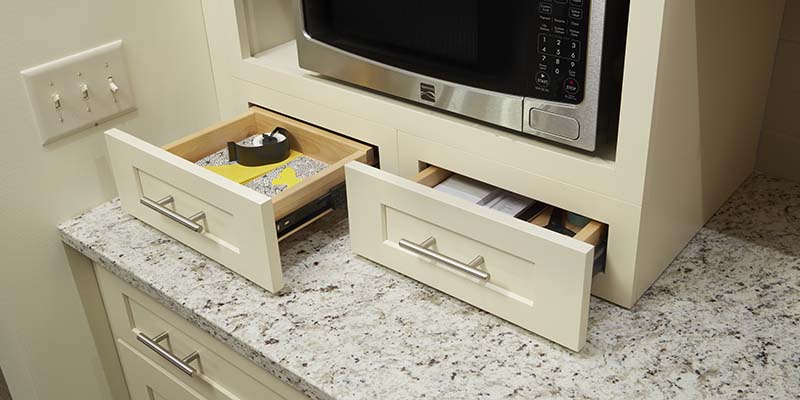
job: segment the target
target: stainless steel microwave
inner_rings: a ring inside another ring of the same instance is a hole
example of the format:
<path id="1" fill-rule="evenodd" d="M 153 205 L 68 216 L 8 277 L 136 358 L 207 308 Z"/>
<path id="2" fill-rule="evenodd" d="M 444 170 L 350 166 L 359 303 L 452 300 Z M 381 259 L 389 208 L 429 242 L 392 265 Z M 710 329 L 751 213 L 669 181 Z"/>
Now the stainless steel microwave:
<path id="1" fill-rule="evenodd" d="M 614 139 L 617 131 L 630 0 L 298 0 L 297 47 L 300 67 L 337 79 L 522 133 L 544 138 L 593 152 L 600 143 Z"/>

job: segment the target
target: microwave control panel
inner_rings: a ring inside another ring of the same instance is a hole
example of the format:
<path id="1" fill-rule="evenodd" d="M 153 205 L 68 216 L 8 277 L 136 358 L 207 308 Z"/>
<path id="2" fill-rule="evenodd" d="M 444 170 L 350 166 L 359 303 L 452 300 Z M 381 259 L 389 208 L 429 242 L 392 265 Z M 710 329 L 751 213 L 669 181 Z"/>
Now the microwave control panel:
<path id="1" fill-rule="evenodd" d="M 586 77 L 586 65 L 587 43 L 590 18 L 590 0 L 539 0 L 535 10 L 535 22 L 532 26 L 531 38 L 536 48 L 532 53 L 536 58 L 531 65 L 537 66 L 534 76 L 529 78 L 529 89 L 530 97 L 552 101 L 573 104 L 580 104 L 584 97 L 584 89 Z"/>

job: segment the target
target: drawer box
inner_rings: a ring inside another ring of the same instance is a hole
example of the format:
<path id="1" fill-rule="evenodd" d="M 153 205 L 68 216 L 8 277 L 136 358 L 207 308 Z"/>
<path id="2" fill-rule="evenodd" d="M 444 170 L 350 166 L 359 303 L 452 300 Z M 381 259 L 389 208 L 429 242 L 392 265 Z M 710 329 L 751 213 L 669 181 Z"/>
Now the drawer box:
<path id="1" fill-rule="evenodd" d="M 586 341 L 590 292 L 595 263 L 595 248 L 601 245 L 607 231 L 606 225 L 591 220 L 574 238 L 538 226 L 541 220 L 523 221 L 431 188 L 449 176 L 450 172 L 432 166 L 410 181 L 359 163 L 349 163 L 346 168 L 349 214 L 352 243 L 354 252 L 576 351 L 580 350 Z"/>
<path id="2" fill-rule="evenodd" d="M 307 399 L 305 395 L 254 364 L 190 323 L 121 280 L 101 267 L 94 267 L 106 310 L 131 394 L 135 400 L 145 384 L 132 384 L 131 375 L 140 366 L 150 370 L 149 376 L 161 375 L 159 379 L 147 378 L 146 386 L 153 382 L 164 381 L 163 389 L 181 387 L 188 391 L 201 394 L 203 399 L 290 399 L 294 400 Z M 168 360 L 170 354 L 180 360 L 194 353 L 198 354 L 196 358 L 182 363 L 193 372 L 174 364 Z M 147 346 L 141 338 L 152 339 L 163 333 L 167 335 L 155 344 L 160 348 Z"/>
<path id="3" fill-rule="evenodd" d="M 272 293 L 282 288 L 283 282 L 278 247 L 278 223 L 289 232 L 304 227 L 309 221 L 296 217 L 302 208 L 304 216 L 309 207 L 321 207 L 319 200 L 344 181 L 344 165 L 351 161 L 374 163 L 374 153 L 371 147 L 281 115 L 255 107 L 243 116 L 186 137 L 160 148 L 115 128 L 106 132 L 107 148 L 123 209 L 130 214 L 222 264 Z M 225 147 L 228 141 L 237 142 L 254 134 L 272 131 L 277 126 L 288 129 L 291 148 L 327 164 L 327 168 L 271 198 L 194 164 L 199 160 Z"/>

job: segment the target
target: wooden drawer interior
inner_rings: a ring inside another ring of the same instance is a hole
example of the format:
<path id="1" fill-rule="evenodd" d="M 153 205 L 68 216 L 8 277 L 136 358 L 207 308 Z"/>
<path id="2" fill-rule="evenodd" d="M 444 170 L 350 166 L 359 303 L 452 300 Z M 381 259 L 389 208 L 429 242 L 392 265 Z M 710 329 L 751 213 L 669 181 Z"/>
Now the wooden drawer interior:
<path id="1" fill-rule="evenodd" d="M 530 223 L 542 227 L 547 228 L 550 223 L 554 213 L 560 218 L 560 225 L 567 229 L 571 233 L 559 232 L 576 240 L 595 246 L 595 251 L 594 274 L 604 271 L 605 265 L 606 250 L 608 233 L 608 225 L 594 220 L 589 220 L 584 226 L 578 226 L 570 222 L 565 211 L 560 213 L 556 207 L 543 204 L 540 211 L 526 220 Z M 412 179 L 415 182 L 428 187 L 433 188 L 455 174 L 455 173 L 443 168 L 431 165 L 428 165 Z"/>
<path id="2" fill-rule="evenodd" d="M 372 147 L 288 117 L 256 107 L 251 107 L 248 113 L 237 119 L 206 129 L 163 146 L 164 150 L 194 163 L 226 147 L 228 142 L 237 142 L 256 134 L 270 132 L 277 127 L 284 127 L 288 132 L 291 148 L 328 165 L 324 170 L 283 191 L 272 199 L 275 218 L 278 221 L 329 193 L 331 189 L 344 182 L 344 165 L 352 160 L 372 165 L 376 163 L 375 152 Z"/>

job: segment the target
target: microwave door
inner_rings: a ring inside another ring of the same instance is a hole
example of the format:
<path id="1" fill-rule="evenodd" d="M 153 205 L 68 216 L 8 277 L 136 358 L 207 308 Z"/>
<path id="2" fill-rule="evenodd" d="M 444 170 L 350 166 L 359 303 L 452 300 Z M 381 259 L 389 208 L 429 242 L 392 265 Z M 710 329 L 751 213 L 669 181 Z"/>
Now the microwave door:
<path id="1" fill-rule="evenodd" d="M 385 1 L 363 0 L 333 1 L 323 0 L 302 0 L 302 9 L 304 34 L 310 38 L 373 63 L 423 76 L 478 89 L 521 97 L 525 95 L 529 80 L 528 21 L 534 8 L 533 3 L 514 0 L 405 0 Z"/>

